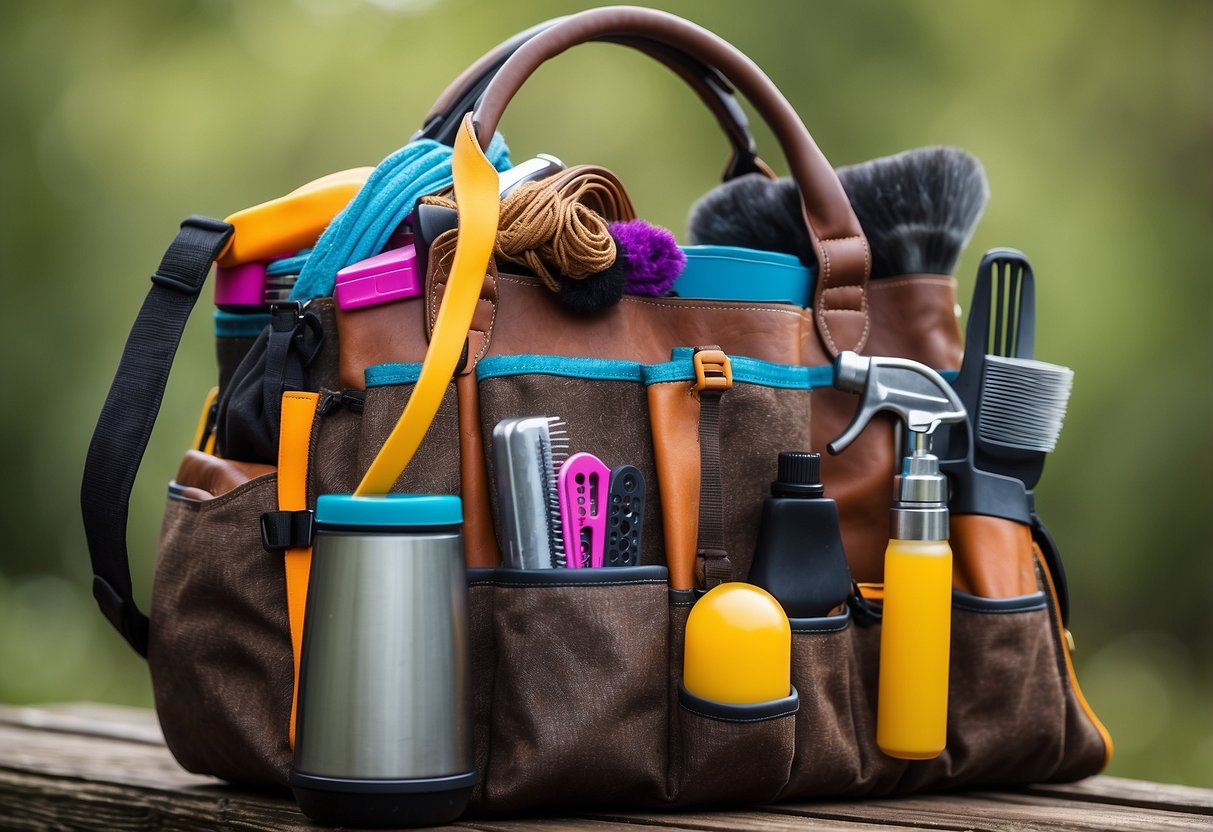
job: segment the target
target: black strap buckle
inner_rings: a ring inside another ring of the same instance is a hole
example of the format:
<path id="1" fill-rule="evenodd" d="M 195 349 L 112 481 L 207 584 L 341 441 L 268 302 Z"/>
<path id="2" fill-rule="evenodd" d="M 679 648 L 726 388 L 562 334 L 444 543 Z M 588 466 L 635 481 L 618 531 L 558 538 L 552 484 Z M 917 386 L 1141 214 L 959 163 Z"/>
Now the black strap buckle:
<path id="1" fill-rule="evenodd" d="M 261 515 L 261 534 L 263 548 L 270 552 L 280 552 L 287 549 L 311 546 L 314 532 L 314 511 L 309 509 L 293 511 L 274 511 L 266 512 Z"/>

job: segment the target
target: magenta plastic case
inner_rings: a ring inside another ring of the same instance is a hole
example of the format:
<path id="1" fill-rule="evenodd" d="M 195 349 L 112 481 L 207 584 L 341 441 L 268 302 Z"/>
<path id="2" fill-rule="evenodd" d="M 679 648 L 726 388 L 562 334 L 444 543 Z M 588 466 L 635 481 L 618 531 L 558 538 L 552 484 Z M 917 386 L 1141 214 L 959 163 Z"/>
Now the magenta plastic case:
<path id="1" fill-rule="evenodd" d="M 334 295 L 340 309 L 351 309 L 419 296 L 423 291 L 423 282 L 418 273 L 417 256 L 415 246 L 411 243 L 348 266 L 337 273 Z"/>
<path id="2" fill-rule="evenodd" d="M 215 305 L 222 307 L 263 307 L 266 276 L 266 263 L 257 261 L 230 267 L 217 266 L 215 285 Z"/>

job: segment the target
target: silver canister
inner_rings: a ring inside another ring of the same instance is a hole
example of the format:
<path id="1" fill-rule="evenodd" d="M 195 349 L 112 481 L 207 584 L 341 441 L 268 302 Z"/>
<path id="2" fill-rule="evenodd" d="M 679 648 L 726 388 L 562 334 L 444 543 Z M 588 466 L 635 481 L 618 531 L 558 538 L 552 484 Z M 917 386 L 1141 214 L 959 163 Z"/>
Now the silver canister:
<path id="1" fill-rule="evenodd" d="M 399 495 L 376 497 L 326 495 L 319 497 L 301 656 L 294 762 L 289 780 L 304 814 L 322 823 L 361 826 L 420 826 L 447 822 L 461 815 L 476 781 L 471 746 L 467 592 L 460 499 L 449 495 Z"/>

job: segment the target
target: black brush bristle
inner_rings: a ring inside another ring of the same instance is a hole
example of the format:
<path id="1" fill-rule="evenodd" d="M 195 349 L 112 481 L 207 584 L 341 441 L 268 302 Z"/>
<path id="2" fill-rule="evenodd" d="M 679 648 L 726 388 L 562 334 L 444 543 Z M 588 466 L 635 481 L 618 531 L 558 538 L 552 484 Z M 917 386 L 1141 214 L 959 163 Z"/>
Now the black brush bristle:
<path id="1" fill-rule="evenodd" d="M 840 179 L 868 240 L 873 254 L 872 278 L 909 274 L 951 274 L 988 201 L 989 191 L 984 169 L 975 157 L 959 148 L 940 146 L 920 148 L 838 169 Z"/>
<path id="2" fill-rule="evenodd" d="M 912 274 L 951 274 L 987 203 L 990 192 L 983 168 L 976 158 L 959 148 L 940 146 L 915 149 L 836 170 L 872 249 L 872 278 Z M 808 266 L 817 262 L 801 220 L 799 195 L 791 179 L 768 180 L 755 174 L 725 183 L 702 197 L 691 209 L 690 234 L 693 243 L 743 246 L 796 254 Z"/>
<path id="3" fill-rule="evenodd" d="M 789 179 L 772 180 L 760 174 L 748 174 L 724 183 L 705 194 L 692 206 L 689 222 L 690 240 L 697 245 L 725 245 L 788 253 L 796 256 L 809 267 L 816 263 L 816 257 L 804 227 L 799 193 Z"/>

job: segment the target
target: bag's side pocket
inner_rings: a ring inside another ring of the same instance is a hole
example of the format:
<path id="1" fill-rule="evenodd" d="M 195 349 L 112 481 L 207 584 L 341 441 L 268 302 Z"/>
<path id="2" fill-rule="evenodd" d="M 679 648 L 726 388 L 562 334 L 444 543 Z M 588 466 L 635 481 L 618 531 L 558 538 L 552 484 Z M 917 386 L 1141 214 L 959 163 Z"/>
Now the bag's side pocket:
<path id="1" fill-rule="evenodd" d="M 276 473 L 266 473 L 209 500 L 189 499 L 179 487 L 171 489 L 164 519 L 152 596 L 149 659 L 156 708 L 168 747 L 184 768 L 234 781 L 284 785 L 291 754 L 287 733 L 291 706 L 293 663 L 287 613 L 283 559 L 262 549 L 260 515 L 277 508 Z"/>
<path id="2" fill-rule="evenodd" d="M 476 570 L 494 587 L 493 624 L 496 660 L 492 697 L 489 757 L 483 771 L 485 808 L 506 812 L 543 804 L 599 803 L 658 804 L 665 798 L 667 753 L 667 573 L 663 567 L 641 566 L 592 569 Z"/>

